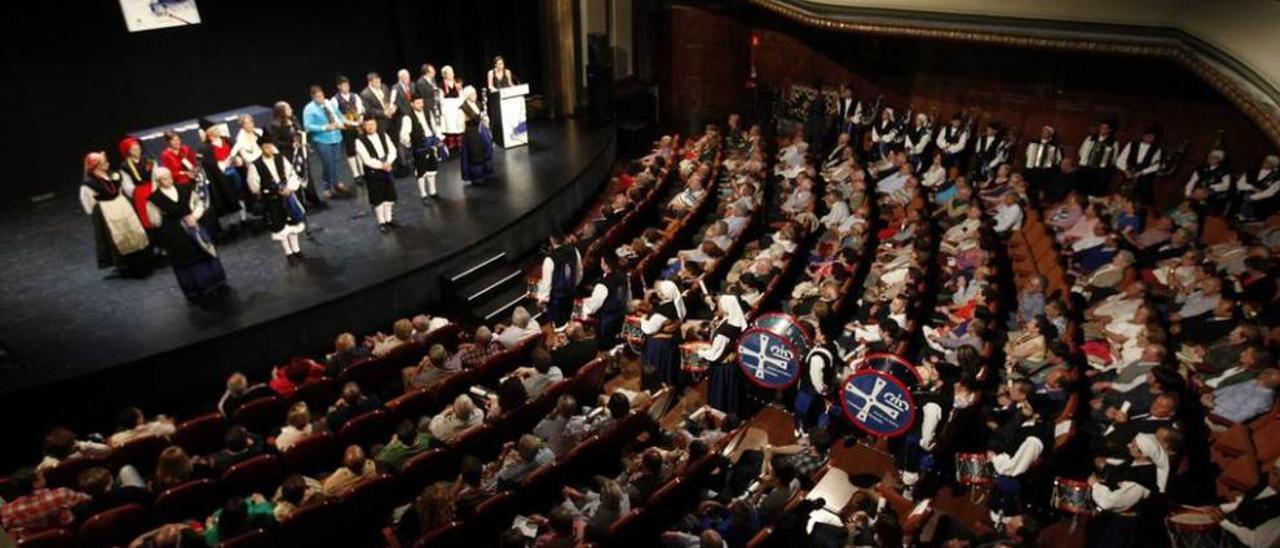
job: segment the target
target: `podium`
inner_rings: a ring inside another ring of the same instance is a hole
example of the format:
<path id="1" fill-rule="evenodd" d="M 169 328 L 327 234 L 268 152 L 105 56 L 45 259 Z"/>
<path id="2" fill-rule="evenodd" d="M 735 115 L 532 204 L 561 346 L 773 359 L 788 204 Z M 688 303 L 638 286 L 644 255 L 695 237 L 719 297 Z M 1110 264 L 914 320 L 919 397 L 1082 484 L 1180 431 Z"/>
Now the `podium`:
<path id="1" fill-rule="evenodd" d="M 525 96 L 530 92 L 527 83 L 499 89 L 488 94 L 489 113 L 490 123 L 495 143 L 504 148 L 511 148 L 528 144 L 528 129 L 526 115 Z"/>

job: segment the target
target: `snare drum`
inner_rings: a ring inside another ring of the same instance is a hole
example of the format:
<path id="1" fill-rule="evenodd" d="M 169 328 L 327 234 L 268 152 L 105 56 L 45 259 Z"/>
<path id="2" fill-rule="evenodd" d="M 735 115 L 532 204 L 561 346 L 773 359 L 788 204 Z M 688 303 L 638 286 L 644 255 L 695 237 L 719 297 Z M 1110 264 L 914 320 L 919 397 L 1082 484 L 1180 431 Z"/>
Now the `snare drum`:
<path id="1" fill-rule="evenodd" d="M 1220 547 L 1226 545 L 1224 531 L 1209 515 L 1196 511 L 1188 511 L 1170 515 L 1165 520 L 1171 543 L 1174 548 L 1197 548 Z"/>
<path id="2" fill-rule="evenodd" d="M 752 327 L 772 332 L 785 338 L 792 343 L 800 355 L 805 355 L 811 345 L 811 338 L 806 327 L 792 316 L 788 314 L 774 312 L 761 315 L 753 323 Z"/>
<path id="3" fill-rule="evenodd" d="M 622 328 L 622 336 L 630 350 L 637 354 L 642 353 L 645 337 L 642 328 L 642 318 L 637 315 L 630 315 L 625 318 Z"/>
<path id="4" fill-rule="evenodd" d="M 956 453 L 956 479 L 959 484 L 965 486 L 988 486 L 994 484 L 995 474 L 988 455 L 984 453 Z"/>
<path id="5" fill-rule="evenodd" d="M 1091 493 L 1091 487 L 1088 482 L 1064 478 L 1055 478 L 1051 502 L 1053 507 L 1063 512 L 1078 515 L 1089 515 L 1094 513 L 1094 506 Z"/>
<path id="6" fill-rule="evenodd" d="M 868 369 L 882 372 L 900 380 L 909 390 L 914 392 L 922 383 L 922 377 L 914 365 L 897 354 L 889 353 L 872 353 L 850 362 L 850 366 L 855 373 L 861 370 Z"/>
<path id="7" fill-rule="evenodd" d="M 692 382 L 696 383 L 702 380 L 705 376 L 708 370 L 710 364 L 699 354 L 702 350 L 711 347 L 710 343 L 702 341 L 691 341 L 680 345 L 682 357 L 682 368 L 685 374 L 690 376 Z"/>

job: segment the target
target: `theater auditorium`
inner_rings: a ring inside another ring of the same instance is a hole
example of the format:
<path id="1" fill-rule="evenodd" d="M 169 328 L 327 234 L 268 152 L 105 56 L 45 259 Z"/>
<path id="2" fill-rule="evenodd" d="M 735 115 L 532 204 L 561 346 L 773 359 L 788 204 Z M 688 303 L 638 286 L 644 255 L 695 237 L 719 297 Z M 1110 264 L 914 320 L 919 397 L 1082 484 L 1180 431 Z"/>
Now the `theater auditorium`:
<path id="1" fill-rule="evenodd" d="M 1280 3 L 1273 0 L 432 0 L 49 0 L 5 3 L 0 63 L 5 183 L 0 189 L 0 546 L 30 548 L 351 547 L 355 548 L 1280 547 Z"/>

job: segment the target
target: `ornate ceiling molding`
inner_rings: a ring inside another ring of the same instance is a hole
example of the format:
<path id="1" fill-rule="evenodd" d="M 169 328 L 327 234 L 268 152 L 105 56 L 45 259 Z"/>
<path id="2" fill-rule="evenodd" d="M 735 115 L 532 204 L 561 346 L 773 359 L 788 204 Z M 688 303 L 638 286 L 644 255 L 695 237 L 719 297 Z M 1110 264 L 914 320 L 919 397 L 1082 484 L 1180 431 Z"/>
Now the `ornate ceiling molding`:
<path id="1" fill-rule="evenodd" d="M 1000 46 L 1168 58 L 1177 62 L 1210 85 L 1244 113 L 1269 137 L 1274 145 L 1280 147 L 1280 91 L 1251 69 L 1221 50 L 1181 30 L 1171 28 L 950 14 L 829 5 L 797 0 L 747 0 L 754 4 L 806 25 L 829 30 L 873 35 L 919 39 L 957 41 Z"/>

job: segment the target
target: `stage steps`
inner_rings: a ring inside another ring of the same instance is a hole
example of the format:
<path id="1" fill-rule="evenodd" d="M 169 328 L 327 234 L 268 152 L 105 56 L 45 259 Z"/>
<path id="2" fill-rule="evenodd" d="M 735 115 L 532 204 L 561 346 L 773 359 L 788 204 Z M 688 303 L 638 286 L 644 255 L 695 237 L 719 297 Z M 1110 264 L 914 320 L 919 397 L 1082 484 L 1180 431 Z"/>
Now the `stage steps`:
<path id="1" fill-rule="evenodd" d="M 513 308 L 526 302 L 527 282 L 523 271 L 511 262 L 506 253 L 499 252 L 477 258 L 472 264 L 456 272 L 445 276 L 444 284 L 447 300 L 455 306 L 460 314 L 470 316 L 472 320 L 488 323 L 504 320 Z"/>

